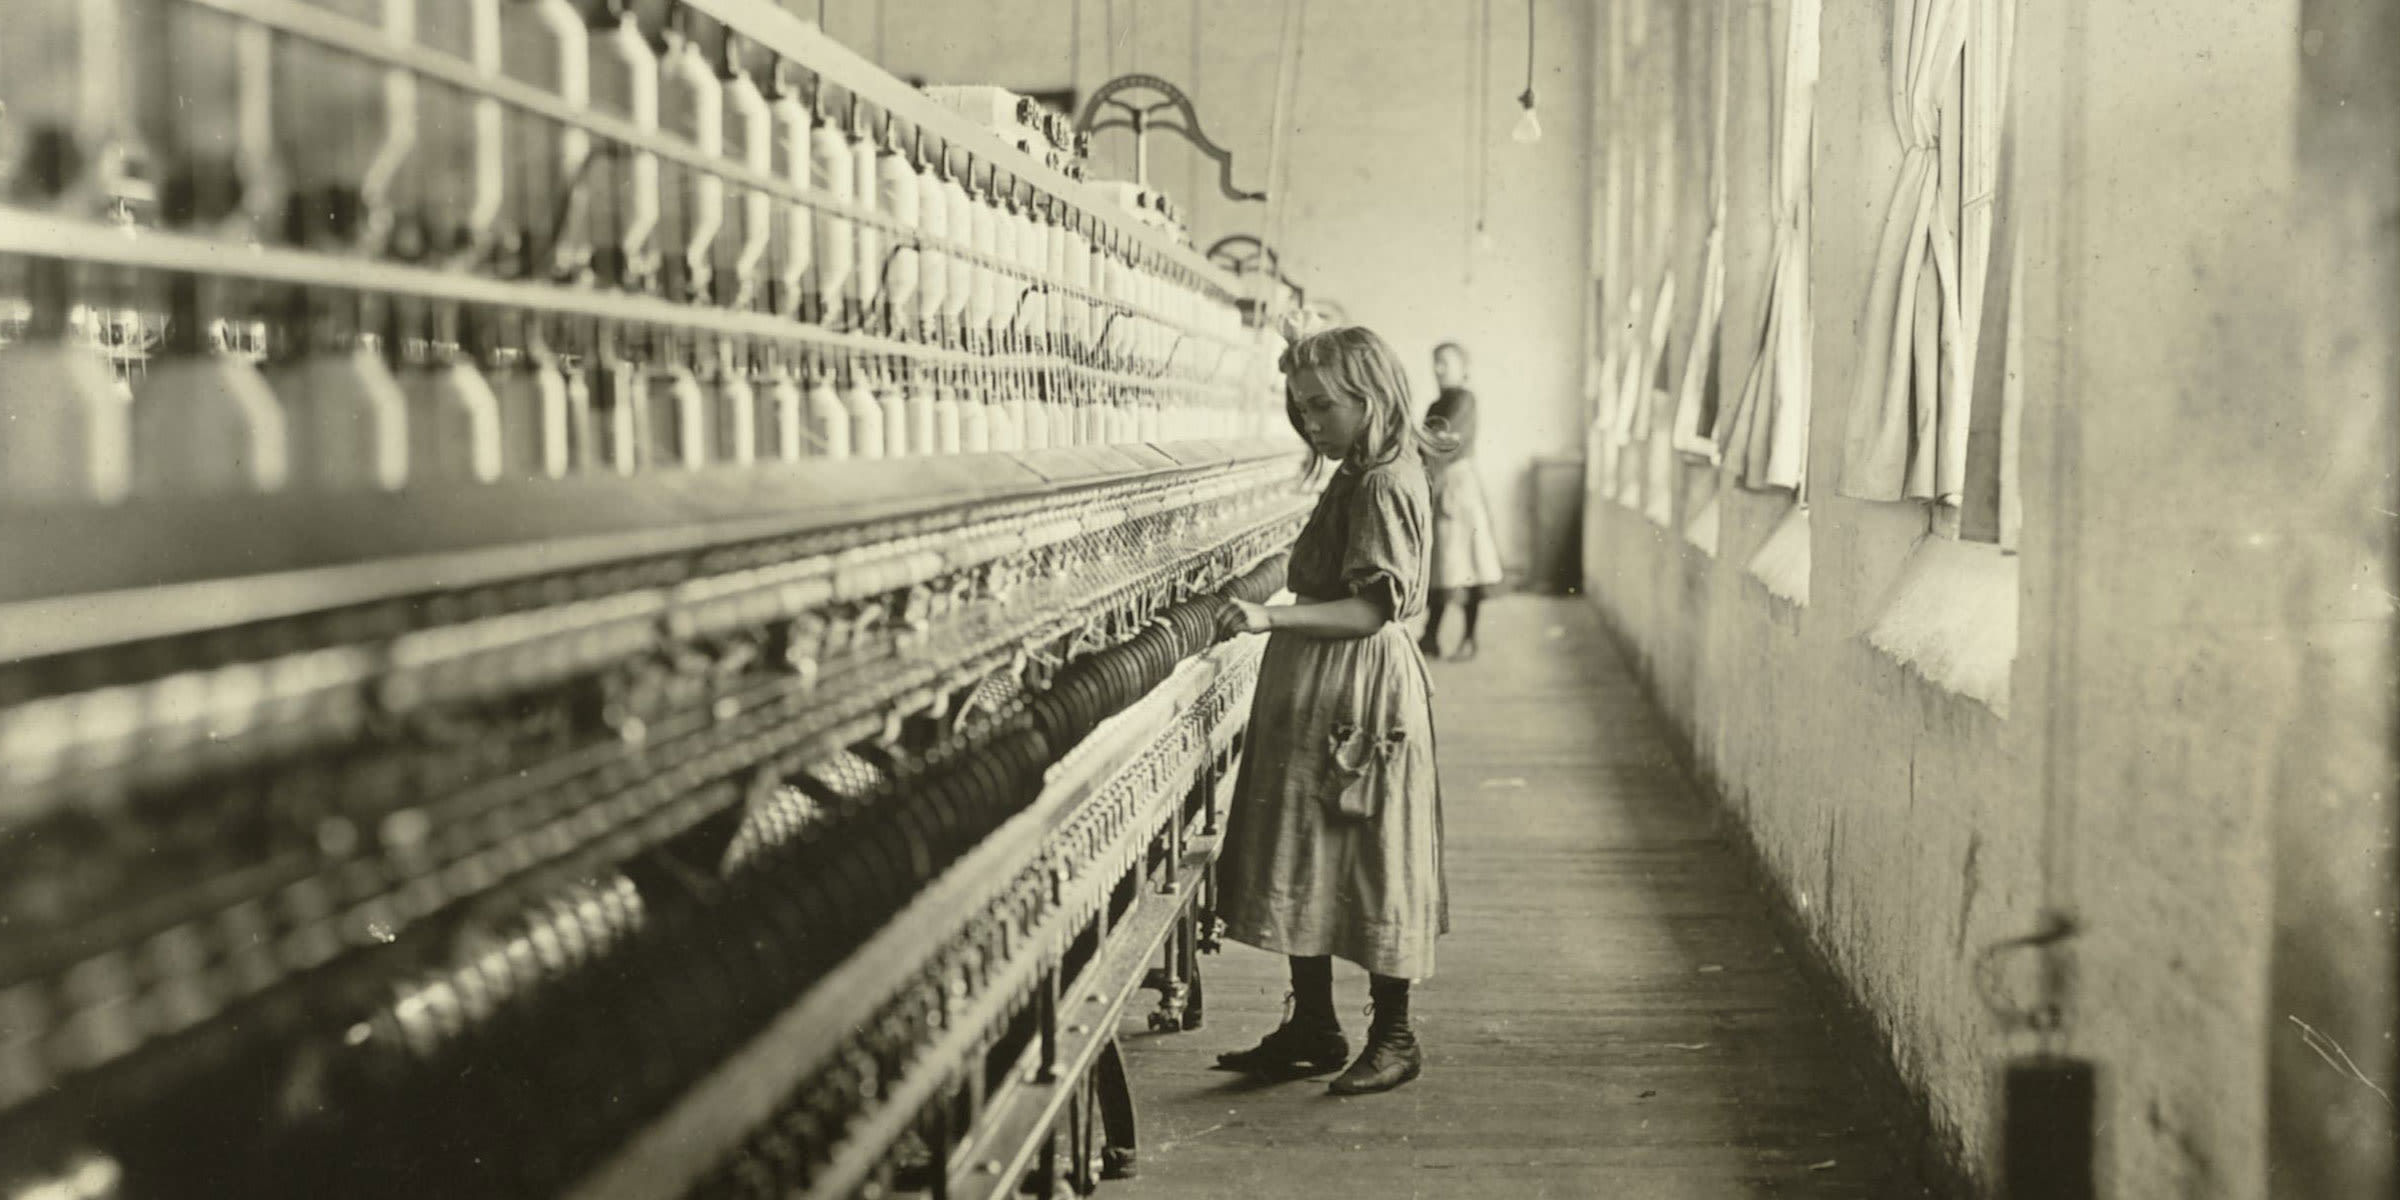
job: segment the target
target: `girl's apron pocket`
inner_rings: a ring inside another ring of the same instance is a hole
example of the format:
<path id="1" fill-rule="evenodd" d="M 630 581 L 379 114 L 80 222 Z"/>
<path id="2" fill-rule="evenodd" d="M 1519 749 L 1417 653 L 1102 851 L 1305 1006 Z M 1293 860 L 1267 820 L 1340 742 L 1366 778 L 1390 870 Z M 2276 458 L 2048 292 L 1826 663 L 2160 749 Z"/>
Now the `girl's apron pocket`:
<path id="1" fill-rule="evenodd" d="M 1372 726 L 1350 721 L 1337 721 L 1330 730 L 1323 799 L 1329 816 L 1354 820 L 1372 820 L 1379 814 L 1385 794 L 1389 791 L 1388 774 L 1406 751 L 1408 732 L 1395 726 Z"/>

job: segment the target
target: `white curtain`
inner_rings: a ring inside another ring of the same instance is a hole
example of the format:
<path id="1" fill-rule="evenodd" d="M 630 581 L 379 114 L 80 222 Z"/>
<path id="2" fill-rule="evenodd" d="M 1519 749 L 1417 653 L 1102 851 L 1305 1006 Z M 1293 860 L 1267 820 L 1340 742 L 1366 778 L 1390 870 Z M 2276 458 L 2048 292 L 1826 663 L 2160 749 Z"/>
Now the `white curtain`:
<path id="1" fill-rule="evenodd" d="M 1648 512 L 1670 501 L 1671 488 L 1654 483 L 1662 456 L 1669 479 L 1677 442 L 1676 382 L 1665 352 L 1676 296 L 1671 257 L 1678 180 L 1675 99 L 1678 69 L 1676 23 L 1658 0 L 1632 0 L 1610 7 L 1605 50 L 1609 109 L 1601 115 L 1608 128 L 1602 196 L 1603 298 L 1609 309 L 1602 329 L 1597 400 L 1591 442 L 1597 488 L 1621 504 Z"/>
<path id="2" fill-rule="evenodd" d="M 1638 504 L 1641 475 L 1638 469 L 1626 469 L 1625 457 L 1646 406 L 1642 402 L 1641 375 L 1645 301 L 1638 291 L 1627 296 L 1621 310 L 1626 316 L 1616 333 L 1616 349 L 1612 363 L 1612 374 L 1606 384 L 1610 391 L 1611 420 L 1605 434 L 1610 456 L 1616 467 L 1616 485 L 1611 494 L 1627 506 Z"/>
<path id="3" fill-rule="evenodd" d="M 1607 407 L 1606 364 L 1598 348 L 1587 359 L 1584 393 L 1588 409 L 1593 415 L 1587 426 L 1585 456 L 1588 471 L 1586 484 L 1587 496 L 1613 496 L 1615 483 L 1614 463 L 1610 456 L 1605 430 L 1608 417 Z M 1599 339 L 1605 341 L 1604 332 Z"/>
<path id="4" fill-rule="evenodd" d="M 1594 405 L 1586 459 L 1592 466 L 1591 486 L 1600 495 L 1614 499 L 1619 487 L 1620 444 L 1617 435 L 1620 392 L 1618 385 L 1628 317 L 1619 297 L 1629 297 L 1622 231 L 1626 205 L 1625 169 L 1631 156 L 1627 152 L 1627 102 L 1632 92 L 1625 78 L 1627 56 L 1624 44 L 1629 17 L 1626 4 L 1609 5 L 1600 47 L 1604 77 L 1599 110 L 1594 113 L 1594 135 L 1604 140 L 1599 148 L 1601 185 L 1598 219 L 1602 244 L 1601 266 L 1594 299 L 1601 309 L 1596 332 L 1596 360 L 1588 389 Z"/>
<path id="5" fill-rule="evenodd" d="M 1615 315 L 1604 335 L 1604 348 L 1598 381 L 1599 403 L 1593 432 L 1600 458 L 1599 482 L 1601 493 L 1616 499 L 1627 494 L 1630 484 L 1621 469 L 1637 408 L 1627 382 L 1629 373 L 1638 369 L 1638 335 L 1643 307 L 1639 293 L 1628 293 L 1613 306 Z"/>
<path id="6" fill-rule="evenodd" d="M 1956 224 L 1943 199 L 1942 129 L 1947 101 L 1954 95 L 1972 7 L 1970 0 L 1894 0 L 1891 109 L 1904 154 L 1877 256 L 1863 323 L 1867 334 L 1846 434 L 1840 489 L 1844 495 L 1879 501 L 1914 499 L 1955 505 L 1964 487 L 1970 366 L 1959 297 L 1962 285 Z"/>
<path id="7" fill-rule="evenodd" d="M 1643 473 L 1641 504 L 1644 515 L 1662 527 L 1672 522 L 1675 453 L 1673 448 L 1674 394 L 1670 387 L 1665 353 L 1674 314 L 1675 280 L 1670 267 L 1662 282 L 1642 360 L 1650 366 L 1642 383 L 1643 414 L 1637 436 Z"/>
<path id="8" fill-rule="evenodd" d="M 1648 307 L 1649 317 L 1647 332 L 1627 362 L 1624 383 L 1630 424 L 1624 433 L 1629 441 L 1648 441 L 1653 435 L 1658 409 L 1653 394 L 1657 389 L 1653 384 L 1671 332 L 1677 281 L 1669 267 L 1662 270 L 1655 299 Z"/>
<path id="9" fill-rule="evenodd" d="M 1718 444 L 1702 432 L 1707 381 L 1721 324 L 1725 282 L 1724 241 L 1720 207 L 1719 225 L 1711 229 L 1703 248 L 1702 287 L 1697 320 L 1677 388 L 1673 442 L 1674 450 L 1689 459 L 1714 464 L 1720 457 Z"/>
<path id="10" fill-rule="evenodd" d="M 1727 152 L 1731 27 L 1734 17 L 1730 0 L 1718 0 L 1711 25 L 1713 77 L 1711 93 L 1708 202 L 1710 219 L 1703 248 L 1699 310 L 1677 390 L 1673 446 L 1678 453 L 1706 464 L 1719 460 L 1718 444 L 1702 432 L 1709 368 L 1713 364 L 1722 316 L 1725 280 L 1725 230 L 1727 211 Z"/>
<path id="11" fill-rule="evenodd" d="M 1821 0 L 1788 0 L 1784 7 L 1781 85 L 1776 91 L 1775 144 L 1769 171 L 1774 218 L 1766 317 L 1759 348 L 1736 405 L 1720 410 L 1713 438 L 1726 452 L 1742 485 L 1754 489 L 1805 490 L 1809 417 L 1812 320 L 1809 304 L 1813 114 L 1818 73 Z"/>
<path id="12" fill-rule="evenodd" d="M 1671 270 L 1663 270 L 1656 296 L 1646 302 L 1637 295 L 1628 306 L 1630 334 L 1619 358 L 1614 443 L 1620 461 L 1616 498 L 1627 507 L 1642 508 L 1649 475 L 1650 447 L 1655 434 L 1662 444 L 1669 430 L 1662 424 L 1661 399 L 1652 381 L 1663 354 L 1673 311 L 1676 285 Z"/>

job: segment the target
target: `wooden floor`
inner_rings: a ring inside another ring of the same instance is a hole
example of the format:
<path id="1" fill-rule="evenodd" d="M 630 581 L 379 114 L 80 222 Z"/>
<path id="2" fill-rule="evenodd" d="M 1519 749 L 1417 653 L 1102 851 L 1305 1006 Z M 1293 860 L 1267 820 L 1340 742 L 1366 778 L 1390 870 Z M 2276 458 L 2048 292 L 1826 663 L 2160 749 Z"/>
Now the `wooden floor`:
<path id="1" fill-rule="evenodd" d="M 1321 1079 L 1262 1084 L 1208 1069 L 1216 1052 L 1251 1043 L 1279 1021 L 1287 985 L 1283 960 L 1236 944 L 1204 961 L 1208 1023 L 1193 1033 L 1155 1036 L 1142 1027 L 1143 1003 L 1131 1005 L 1123 1036 L 1142 1118 L 1139 1179 L 1103 1190 L 1124 1200 L 1200 1197 L 1597 1197 L 1714 1200 L 1753 1196 L 1893 1199 L 1914 1196 L 1890 1122 L 1891 1103 L 1842 1052 L 1737 860 L 1712 832 L 1706 805 L 1674 764 L 1664 727 L 1582 601 L 1514 597 L 1489 606 L 1481 658 L 1434 665 L 1454 931 L 1440 946 L 1438 977 L 1417 987 L 1413 1010 L 1428 1065 L 1420 1081 L 1384 1096 L 1334 1099 Z M 1365 975 L 1339 963 L 1335 993 L 1354 1046 L 1364 1033 Z"/>

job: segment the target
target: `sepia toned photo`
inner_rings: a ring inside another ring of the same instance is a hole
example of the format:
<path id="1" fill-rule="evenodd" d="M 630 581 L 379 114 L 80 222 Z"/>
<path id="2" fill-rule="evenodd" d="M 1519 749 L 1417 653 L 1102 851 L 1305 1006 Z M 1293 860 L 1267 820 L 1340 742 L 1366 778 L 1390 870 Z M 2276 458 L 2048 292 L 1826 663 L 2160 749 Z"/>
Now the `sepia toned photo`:
<path id="1" fill-rule="evenodd" d="M 2387 1200 L 2400 1188 L 2400 4 L 2390 0 L 0 0 L 0 1200 Z"/>

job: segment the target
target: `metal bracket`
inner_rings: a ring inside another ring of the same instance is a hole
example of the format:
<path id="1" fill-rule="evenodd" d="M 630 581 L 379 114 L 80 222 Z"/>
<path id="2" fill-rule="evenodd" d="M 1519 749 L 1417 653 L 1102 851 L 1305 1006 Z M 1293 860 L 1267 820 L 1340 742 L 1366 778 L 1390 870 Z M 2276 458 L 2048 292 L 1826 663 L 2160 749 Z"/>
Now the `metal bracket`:
<path id="1" fill-rule="evenodd" d="M 1177 86 L 1150 74 L 1129 74 L 1107 81 L 1093 93 L 1076 122 L 1076 129 L 1089 134 L 1116 127 L 1131 130 L 1136 144 L 1136 182 L 1147 188 L 1147 159 L 1145 134 L 1156 128 L 1183 134 L 1198 150 L 1219 164 L 1221 192 L 1233 201 L 1264 201 L 1266 193 L 1241 191 L 1232 184 L 1232 153 L 1212 141 L 1200 128 L 1195 109 L 1187 95 Z M 1146 90 L 1158 93 L 1165 99 L 1144 106 L 1116 98 L 1120 93 Z M 1159 114 L 1172 112 L 1181 116 L 1181 123 L 1157 120 Z M 1120 109 L 1125 116 L 1103 116 L 1103 109 Z"/>
<path id="2" fill-rule="evenodd" d="M 1206 250 L 1206 257 L 1213 263 L 1239 276 L 1264 273 L 1289 291 L 1296 306 L 1307 305 L 1307 291 L 1281 271 L 1280 258 L 1274 249 L 1265 245 L 1258 237 L 1248 234 L 1232 234 L 1221 238 Z M 1257 319 L 1258 300 L 1244 300 L 1246 318 Z"/>
<path id="3" fill-rule="evenodd" d="M 1207 249 L 1206 256 L 1210 261 L 1238 275 L 1247 275 L 1262 268 L 1267 273 L 1282 281 L 1279 254 L 1254 235 L 1237 233 L 1221 237 Z"/>

